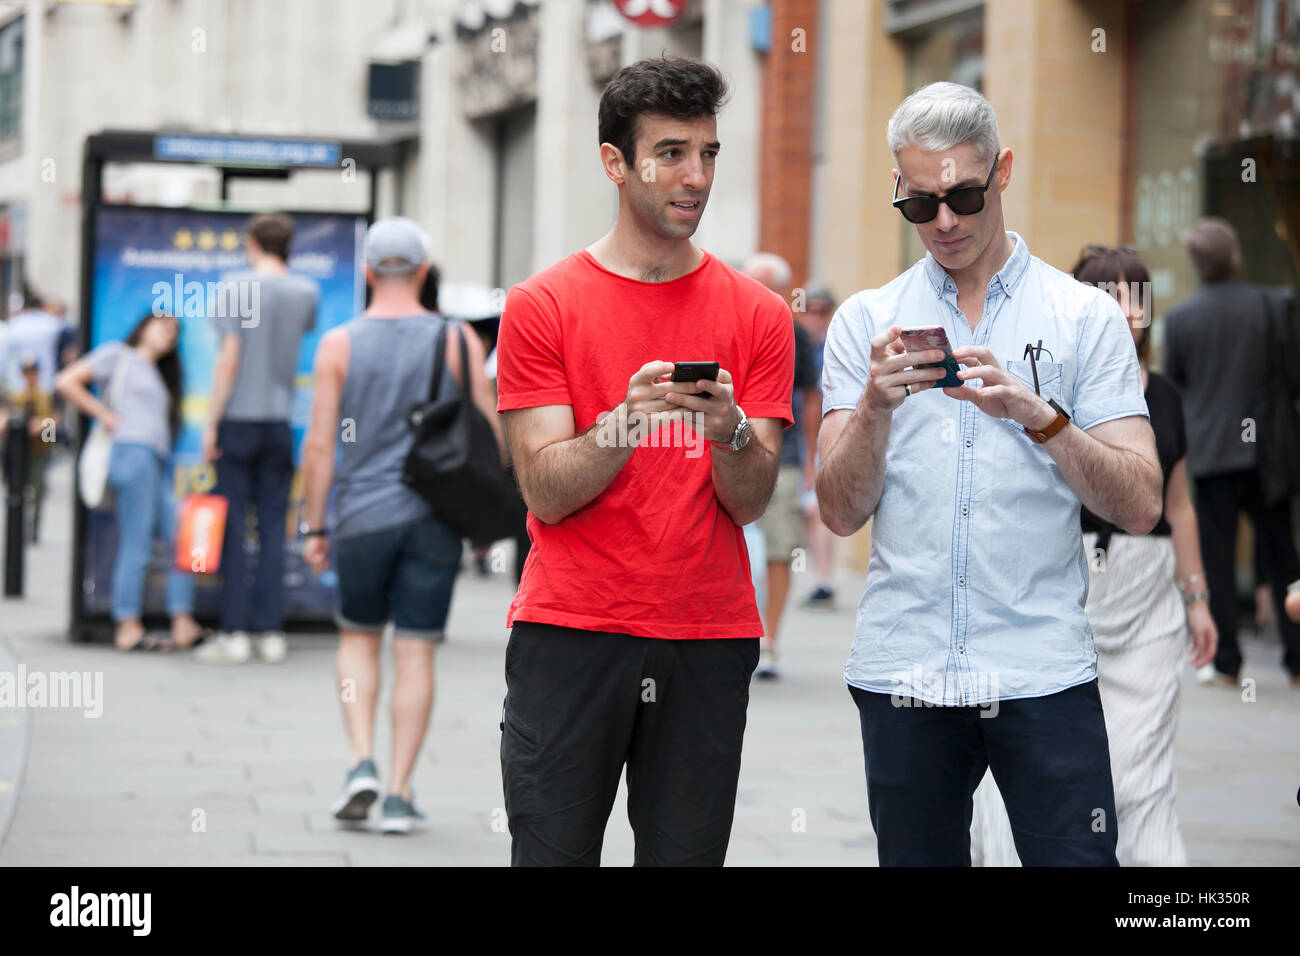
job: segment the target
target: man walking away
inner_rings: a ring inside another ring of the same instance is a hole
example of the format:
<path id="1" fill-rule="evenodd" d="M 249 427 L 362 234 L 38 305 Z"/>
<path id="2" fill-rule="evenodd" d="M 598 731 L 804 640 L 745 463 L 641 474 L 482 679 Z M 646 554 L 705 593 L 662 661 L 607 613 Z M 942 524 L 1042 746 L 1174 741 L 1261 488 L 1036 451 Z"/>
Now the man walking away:
<path id="1" fill-rule="evenodd" d="M 1204 285 L 1168 313 L 1164 354 L 1165 371 L 1182 395 L 1187 419 L 1188 470 L 1196 486 L 1196 510 L 1207 580 L 1191 583 L 1209 591 L 1210 607 L 1220 638 L 1212 669 L 1208 664 L 1198 676 L 1204 681 L 1236 687 L 1243 660 L 1237 639 L 1238 617 L 1235 568 L 1239 514 L 1245 511 L 1260 542 L 1277 608 L 1284 607 L 1287 584 L 1300 575 L 1300 564 L 1293 540 L 1290 501 L 1266 503 L 1260 481 L 1258 447 L 1248 423 L 1256 417 L 1263 390 L 1269 387 L 1268 369 L 1275 360 L 1300 368 L 1293 339 L 1276 347 L 1270 327 L 1270 310 L 1284 310 L 1290 305 L 1275 293 L 1241 280 L 1241 249 L 1235 229 L 1223 219 L 1205 219 L 1196 225 L 1187 240 L 1187 251 Z M 1294 687 L 1300 687 L 1300 625 L 1279 613 L 1278 624 L 1284 647 L 1283 663 Z"/>
<path id="2" fill-rule="evenodd" d="M 247 662 L 253 649 L 249 634 L 259 634 L 258 651 L 265 662 L 282 662 L 287 654 L 283 630 L 283 560 L 288 502 L 294 470 L 292 436 L 289 421 L 301 337 L 314 327 L 319 292 L 313 280 L 289 273 L 287 262 L 293 231 L 292 221 L 282 213 L 253 216 L 244 245 L 252 269 L 224 276 L 224 303 L 252 303 L 252 315 L 240 315 L 238 309 L 223 308 L 212 318 L 221 336 L 212 385 L 208 421 L 203 434 L 203 457 L 217 466 L 217 490 L 229 503 L 222 556 L 222 592 L 221 635 L 194 653 L 204 663 L 237 664 Z M 245 545 L 247 509 L 251 504 L 255 510 L 258 546 L 255 572 L 250 569 Z"/>
<path id="3" fill-rule="evenodd" d="M 452 325 L 421 307 L 419 293 L 429 266 L 422 231 L 409 219 L 394 217 L 372 224 L 365 239 L 366 275 L 373 296 L 364 314 L 323 336 L 315 360 L 315 386 L 309 431 L 304 443 L 304 558 L 316 574 L 326 570 L 332 557 L 338 576 L 338 687 L 351 754 L 345 784 L 331 811 L 341 823 L 355 825 L 365 820 L 381 789 L 374 757 L 374 716 L 380 685 L 380 652 L 384 627 L 392 623 L 395 682 L 392 695 L 392 762 L 380 828 L 387 833 L 407 833 L 421 825 L 425 816 L 415 807 L 411 779 L 432 712 L 434 648 L 442 639 L 462 549 L 461 538 L 400 477 L 414 436 L 407 422 L 408 411 L 428 398 L 437 337 L 446 326 L 445 361 L 439 397 L 457 396 L 463 374 L 469 374 L 474 404 L 488 417 L 500 446 L 500 429 L 484 367 L 482 342 L 464 325 Z M 324 527 L 331 484 L 336 486 L 333 533 Z M 465 334 L 470 369 L 460 367 L 460 336 Z"/>

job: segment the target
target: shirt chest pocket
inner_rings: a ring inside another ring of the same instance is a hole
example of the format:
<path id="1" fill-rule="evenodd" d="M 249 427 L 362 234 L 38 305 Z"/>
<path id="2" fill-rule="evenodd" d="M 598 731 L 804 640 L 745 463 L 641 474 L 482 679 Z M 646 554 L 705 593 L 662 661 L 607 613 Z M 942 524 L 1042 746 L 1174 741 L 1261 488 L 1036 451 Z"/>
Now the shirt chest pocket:
<path id="1" fill-rule="evenodd" d="M 1039 360 L 1036 365 L 1039 393 L 1044 400 L 1053 399 L 1070 413 L 1070 404 L 1065 401 L 1063 383 L 1063 363 Z M 1034 371 L 1029 360 L 1008 360 L 1004 363 L 1008 371 L 1033 391 L 1035 384 Z"/>

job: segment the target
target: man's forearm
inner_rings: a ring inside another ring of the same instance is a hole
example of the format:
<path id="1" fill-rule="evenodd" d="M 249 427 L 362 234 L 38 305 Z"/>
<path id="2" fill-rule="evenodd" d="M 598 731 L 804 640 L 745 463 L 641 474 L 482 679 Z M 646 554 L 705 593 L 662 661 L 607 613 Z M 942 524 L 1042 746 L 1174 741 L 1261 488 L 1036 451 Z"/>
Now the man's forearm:
<path id="1" fill-rule="evenodd" d="M 860 401 L 851 414 L 844 428 L 832 445 L 821 449 L 821 463 L 816 476 L 817 499 L 822 522 L 837 535 L 846 536 L 861 528 L 876 510 L 883 490 L 886 450 L 892 414 L 887 410 L 873 410 Z"/>
<path id="2" fill-rule="evenodd" d="M 318 529 L 323 526 L 329 493 L 333 478 L 333 458 L 332 449 L 317 448 L 310 439 L 304 443 L 302 466 L 305 490 L 305 496 L 302 519 L 313 529 Z"/>
<path id="3" fill-rule="evenodd" d="M 548 445 L 535 453 L 524 469 L 516 468 L 516 474 L 530 511 L 543 523 L 554 524 L 583 507 L 604 491 L 630 458 L 635 446 L 620 439 L 627 435 L 625 406 L 621 405 L 599 417 L 595 423 L 580 435 Z M 606 440 L 611 434 L 619 437 L 613 441 Z M 619 416 L 612 422 L 605 422 L 611 416 Z"/>
<path id="4" fill-rule="evenodd" d="M 219 356 L 214 368 L 212 384 L 210 391 L 208 415 L 208 424 L 216 426 L 223 416 L 233 390 L 234 379 L 237 371 L 237 364 L 229 361 L 223 356 Z"/>
<path id="5" fill-rule="evenodd" d="M 712 479 L 716 496 L 737 525 L 745 525 L 759 518 L 766 509 L 774 488 L 779 461 L 778 456 L 764 446 L 756 437 L 752 437 L 748 444 L 738 452 L 726 447 L 714 446 L 711 451 Z"/>
<path id="6" fill-rule="evenodd" d="M 1106 444 L 1073 425 L 1069 425 L 1044 444 L 1070 487 L 1085 507 L 1130 534 L 1147 534 L 1159 519 L 1160 512 L 1162 476 L 1159 465 L 1138 452 Z"/>

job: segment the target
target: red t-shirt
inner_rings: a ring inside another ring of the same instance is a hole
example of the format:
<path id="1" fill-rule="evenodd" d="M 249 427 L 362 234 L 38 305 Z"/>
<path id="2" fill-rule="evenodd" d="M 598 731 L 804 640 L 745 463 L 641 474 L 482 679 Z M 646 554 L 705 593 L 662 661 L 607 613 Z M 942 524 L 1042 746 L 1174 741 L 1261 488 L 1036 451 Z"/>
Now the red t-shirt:
<path id="1" fill-rule="evenodd" d="M 630 377 L 649 361 L 716 361 L 732 375 L 737 401 L 749 419 L 774 418 L 792 424 L 794 333 L 791 312 L 780 297 L 707 253 L 693 272 L 667 283 L 646 283 L 613 274 L 582 250 L 510 289 L 498 336 L 498 411 L 550 405 L 571 405 L 578 434 L 625 399 Z M 597 497 L 553 526 L 527 515 L 532 546 L 506 622 L 528 621 L 581 629 L 669 639 L 751 638 L 763 635 L 743 532 L 721 505 L 714 491 L 711 468 L 712 443 L 687 428 L 664 426 L 654 438 L 642 441 L 619 473 Z"/>

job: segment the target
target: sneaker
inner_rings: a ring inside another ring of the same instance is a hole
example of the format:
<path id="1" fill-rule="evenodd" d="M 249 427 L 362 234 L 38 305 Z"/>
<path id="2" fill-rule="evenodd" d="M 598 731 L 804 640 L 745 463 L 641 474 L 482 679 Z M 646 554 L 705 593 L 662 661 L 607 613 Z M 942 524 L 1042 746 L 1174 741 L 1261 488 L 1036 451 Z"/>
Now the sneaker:
<path id="1" fill-rule="evenodd" d="M 835 606 L 833 590 L 824 586 L 819 586 L 804 601 L 802 606 L 809 610 L 833 610 Z"/>
<path id="2" fill-rule="evenodd" d="M 1217 686 L 1230 687 L 1238 687 L 1238 679 L 1229 675 L 1218 672 L 1213 663 L 1208 663 L 1197 670 L 1196 677 L 1198 683 L 1205 685 L 1213 684 Z"/>
<path id="3" fill-rule="evenodd" d="M 755 677 L 762 680 L 769 680 L 778 678 L 778 672 L 775 663 L 775 656 L 773 651 L 765 649 L 760 651 L 760 659 L 754 673 Z"/>
<path id="4" fill-rule="evenodd" d="M 285 661 L 287 654 L 287 643 L 283 634 L 279 632 L 267 632 L 260 639 L 258 643 L 258 653 L 262 660 L 269 663 L 279 663 Z"/>
<path id="5" fill-rule="evenodd" d="M 248 634 L 244 632 L 232 632 L 227 634 L 222 634 L 210 641 L 205 642 L 194 651 L 194 658 L 202 663 L 213 664 L 244 664 L 251 658 L 252 646 Z"/>
<path id="6" fill-rule="evenodd" d="M 357 765 L 348 773 L 342 790 L 331 807 L 332 816 L 341 821 L 354 822 L 363 821 L 367 818 L 370 808 L 379 797 L 381 785 L 373 759 L 366 758 L 358 761 Z"/>
<path id="7" fill-rule="evenodd" d="M 409 833 L 420 828 L 426 816 L 416 809 L 412 800 L 408 801 L 399 795 L 389 794 L 385 798 L 382 808 L 381 829 L 383 833 L 402 834 Z"/>

